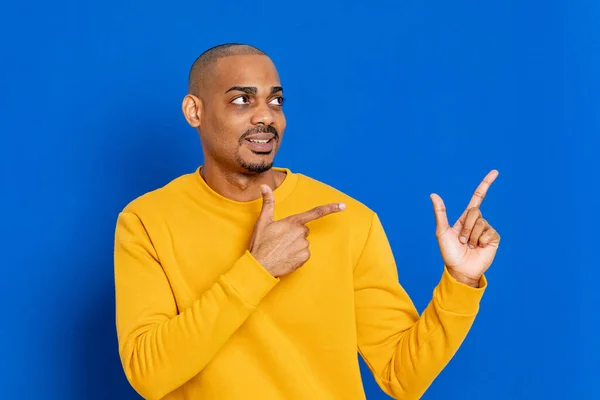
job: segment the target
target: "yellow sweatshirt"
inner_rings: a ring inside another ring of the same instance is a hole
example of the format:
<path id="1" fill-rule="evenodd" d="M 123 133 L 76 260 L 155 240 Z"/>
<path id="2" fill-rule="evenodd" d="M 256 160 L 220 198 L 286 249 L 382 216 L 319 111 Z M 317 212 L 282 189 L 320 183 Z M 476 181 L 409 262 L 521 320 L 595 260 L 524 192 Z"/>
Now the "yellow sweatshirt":
<path id="1" fill-rule="evenodd" d="M 308 223 L 311 259 L 298 270 L 280 278 L 273 278 L 246 249 L 263 201 L 237 202 L 224 198 L 210 188 L 199 174 L 200 168 L 134 200 L 119 214 L 116 229 L 114 264 L 116 291 L 116 320 L 120 355 L 125 374 L 135 390 L 146 399 L 259 400 L 346 400 L 365 399 L 359 368 L 358 353 L 362 356 L 381 388 L 392 397 L 399 399 L 417 399 L 422 395 L 456 352 L 474 321 L 486 283 L 485 277 L 477 289 L 458 283 L 441 267 L 441 281 L 433 291 L 432 300 L 420 317 L 411 300 L 399 283 L 394 257 L 378 216 L 366 206 L 323 183 L 285 168 L 275 168 L 288 174 L 283 182 L 275 191 L 275 220 L 299 213 L 321 204 L 344 201 L 347 210 Z"/>

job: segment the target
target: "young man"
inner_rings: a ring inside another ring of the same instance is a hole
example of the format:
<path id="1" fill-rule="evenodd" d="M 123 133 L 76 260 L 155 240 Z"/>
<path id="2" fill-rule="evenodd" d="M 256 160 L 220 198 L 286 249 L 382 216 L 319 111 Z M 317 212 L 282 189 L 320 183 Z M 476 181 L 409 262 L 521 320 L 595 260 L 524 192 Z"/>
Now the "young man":
<path id="1" fill-rule="evenodd" d="M 475 319 L 486 284 L 484 274 L 494 258 L 501 237 L 482 217 L 478 207 L 498 172 L 492 170 L 477 189 L 465 212 L 453 227 L 449 226 L 442 200 L 436 194 L 431 196 L 437 223 L 436 234 L 445 265 L 431 301 L 421 317 L 399 282 L 393 255 L 378 215 L 356 200 L 320 182 L 285 168 L 272 167 L 287 124 L 282 110 L 283 92 L 276 69 L 269 57 L 255 47 L 237 44 L 214 47 L 198 57 L 190 72 L 189 93 L 181 104 L 186 119 L 199 133 L 205 159 L 202 167 L 132 201 L 119 215 L 116 228 L 115 255 L 116 311 L 120 357 L 129 383 L 147 399 L 286 399 L 365 399 L 356 352 L 361 354 L 382 389 L 396 399 L 418 399 L 457 351 Z"/>

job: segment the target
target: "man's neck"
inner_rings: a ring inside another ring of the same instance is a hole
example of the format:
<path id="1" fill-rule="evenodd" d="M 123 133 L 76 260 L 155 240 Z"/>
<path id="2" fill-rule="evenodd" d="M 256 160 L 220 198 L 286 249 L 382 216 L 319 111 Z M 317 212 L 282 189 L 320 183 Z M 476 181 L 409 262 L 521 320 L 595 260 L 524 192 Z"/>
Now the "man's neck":
<path id="1" fill-rule="evenodd" d="M 245 174 L 226 171 L 210 164 L 208 165 L 203 165 L 200 170 L 200 175 L 211 189 L 218 193 L 222 196 L 235 201 L 244 202 L 255 200 L 261 197 L 260 186 L 264 184 L 270 186 L 274 191 L 285 179 L 286 173 L 272 169 L 259 174 Z"/>

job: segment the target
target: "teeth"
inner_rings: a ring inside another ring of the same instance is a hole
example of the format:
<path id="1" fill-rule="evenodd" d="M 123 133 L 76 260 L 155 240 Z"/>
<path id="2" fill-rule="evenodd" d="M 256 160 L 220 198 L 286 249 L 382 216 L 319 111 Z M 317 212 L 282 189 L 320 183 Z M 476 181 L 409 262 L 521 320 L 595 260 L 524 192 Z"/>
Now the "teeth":
<path id="1" fill-rule="evenodd" d="M 265 144 L 269 142 L 269 140 L 261 140 L 253 139 L 249 139 L 250 142 L 258 143 L 263 144 Z"/>

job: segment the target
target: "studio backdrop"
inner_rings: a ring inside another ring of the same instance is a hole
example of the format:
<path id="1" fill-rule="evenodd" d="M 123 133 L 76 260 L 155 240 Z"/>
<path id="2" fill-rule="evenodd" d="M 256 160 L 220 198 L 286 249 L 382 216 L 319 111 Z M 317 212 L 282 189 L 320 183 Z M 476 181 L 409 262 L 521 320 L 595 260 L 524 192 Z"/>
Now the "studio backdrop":
<path id="1" fill-rule="evenodd" d="M 315 178 L 344 191 L 378 212 L 392 246 L 401 282 L 420 311 L 426 307 L 444 268 L 435 237 L 435 221 L 429 194 L 435 192 L 444 199 L 451 223 L 462 213 L 479 181 L 493 168 L 500 173 L 484 201 L 481 211 L 502 236 L 499 252 L 487 275 L 489 284 L 476 322 L 458 353 L 431 386 L 424 399 L 599 399 L 598 378 L 598 256 L 591 251 L 597 247 L 597 175 L 589 168 L 598 148 L 599 3 L 578 1 L 383 1 L 213 2 L 116 1 L 95 2 L 34 0 L 4 4 L 0 13 L 1 54 L 0 119 L 1 208 L 3 212 L 0 353 L 0 399 L 139 399 L 127 382 L 118 357 L 114 310 L 113 243 L 117 214 L 131 200 L 193 170 L 203 162 L 197 131 L 188 126 L 180 110 L 190 65 L 201 52 L 219 43 L 240 42 L 257 46 L 270 55 L 279 71 L 286 98 L 287 129 L 275 164 Z M 365 390 L 369 399 L 386 399 L 361 359 Z"/>

